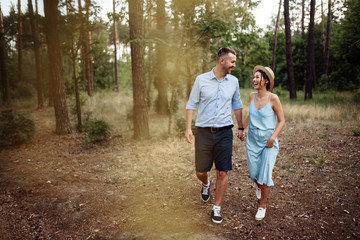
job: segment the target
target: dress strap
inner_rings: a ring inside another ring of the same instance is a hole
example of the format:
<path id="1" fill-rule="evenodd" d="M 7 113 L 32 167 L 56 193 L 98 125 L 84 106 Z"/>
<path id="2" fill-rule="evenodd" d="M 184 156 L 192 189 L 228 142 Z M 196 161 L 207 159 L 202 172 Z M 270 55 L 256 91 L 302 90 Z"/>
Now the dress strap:
<path id="1" fill-rule="evenodd" d="M 271 99 L 271 96 L 274 94 L 270 93 L 269 99 L 269 103 Z"/>

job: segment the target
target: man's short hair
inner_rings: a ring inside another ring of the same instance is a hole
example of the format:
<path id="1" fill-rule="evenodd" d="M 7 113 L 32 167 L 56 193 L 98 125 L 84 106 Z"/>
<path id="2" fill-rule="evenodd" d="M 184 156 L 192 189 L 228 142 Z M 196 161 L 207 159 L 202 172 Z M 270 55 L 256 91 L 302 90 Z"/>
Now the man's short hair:
<path id="1" fill-rule="evenodd" d="M 236 53 L 233 49 L 226 47 L 221 48 L 219 51 L 218 50 L 216 61 L 220 61 L 218 60 L 223 57 L 224 58 L 230 53 L 234 54 L 235 56 L 236 54 Z"/>

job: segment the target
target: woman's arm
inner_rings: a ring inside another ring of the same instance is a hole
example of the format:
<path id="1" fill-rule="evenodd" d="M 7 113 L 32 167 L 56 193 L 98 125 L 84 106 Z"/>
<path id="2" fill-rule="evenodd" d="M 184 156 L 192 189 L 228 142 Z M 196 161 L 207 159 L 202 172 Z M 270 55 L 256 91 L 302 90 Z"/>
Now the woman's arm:
<path id="1" fill-rule="evenodd" d="M 244 121 L 243 123 L 243 127 L 246 128 L 248 127 L 249 123 L 249 114 Z M 251 94 L 250 92 L 249 99 L 249 107 L 250 109 L 250 104 L 251 104 L 253 97 L 254 99 L 255 93 L 256 92 L 252 92 Z"/>
<path id="2" fill-rule="evenodd" d="M 280 133 L 285 125 L 285 120 L 283 111 L 281 103 L 279 98 L 276 94 L 272 94 L 274 95 L 271 98 L 271 104 L 272 108 L 276 114 L 277 115 L 278 123 L 276 127 L 274 132 L 268 141 L 265 147 L 271 148 L 273 145 L 273 143 Z"/>

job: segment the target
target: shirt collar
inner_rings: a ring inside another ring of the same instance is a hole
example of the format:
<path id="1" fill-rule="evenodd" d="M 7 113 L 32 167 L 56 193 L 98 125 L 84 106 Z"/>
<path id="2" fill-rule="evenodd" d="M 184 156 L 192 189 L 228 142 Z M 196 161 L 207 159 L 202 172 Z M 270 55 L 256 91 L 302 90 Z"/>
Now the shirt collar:
<path id="1" fill-rule="evenodd" d="M 213 68 L 210 72 L 211 76 L 210 74 L 211 78 L 212 79 L 213 79 L 217 80 L 216 75 L 215 77 L 214 70 L 216 68 Z M 226 74 L 223 79 L 224 80 L 229 80 L 228 75 L 230 74 Z"/>

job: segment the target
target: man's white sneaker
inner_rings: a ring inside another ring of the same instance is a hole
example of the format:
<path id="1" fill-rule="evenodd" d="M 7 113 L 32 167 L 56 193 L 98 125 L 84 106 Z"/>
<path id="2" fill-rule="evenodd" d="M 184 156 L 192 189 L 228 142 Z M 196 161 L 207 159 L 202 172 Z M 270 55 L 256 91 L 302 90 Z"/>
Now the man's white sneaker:
<path id="1" fill-rule="evenodd" d="M 212 211 L 212 221 L 215 223 L 220 223 L 224 220 L 223 219 L 221 215 L 221 209 L 215 208 L 213 208 Z"/>
<path id="2" fill-rule="evenodd" d="M 257 199 L 261 199 L 261 190 L 256 184 L 256 191 L 255 191 Z"/>
<path id="3" fill-rule="evenodd" d="M 257 220 L 261 220 L 265 217 L 266 209 L 259 207 L 256 214 L 255 219 Z"/>

